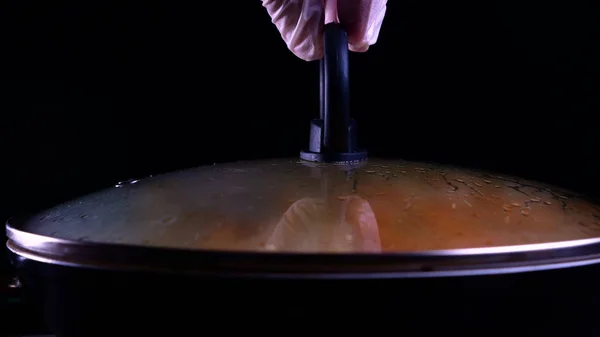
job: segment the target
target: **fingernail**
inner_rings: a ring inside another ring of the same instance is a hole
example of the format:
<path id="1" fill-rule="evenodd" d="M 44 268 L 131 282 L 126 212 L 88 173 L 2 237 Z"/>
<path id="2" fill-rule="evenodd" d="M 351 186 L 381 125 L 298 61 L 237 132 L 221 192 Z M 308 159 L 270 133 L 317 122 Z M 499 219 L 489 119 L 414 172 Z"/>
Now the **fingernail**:
<path id="1" fill-rule="evenodd" d="M 369 45 L 362 45 L 358 46 L 350 44 L 349 45 L 349 50 L 353 52 L 364 52 L 368 51 L 369 47 Z"/>

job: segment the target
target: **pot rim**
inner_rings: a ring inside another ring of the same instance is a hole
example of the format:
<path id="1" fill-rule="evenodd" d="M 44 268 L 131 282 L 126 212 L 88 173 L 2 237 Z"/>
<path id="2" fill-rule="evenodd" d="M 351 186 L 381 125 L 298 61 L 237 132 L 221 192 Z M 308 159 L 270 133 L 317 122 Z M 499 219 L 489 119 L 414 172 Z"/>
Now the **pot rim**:
<path id="1" fill-rule="evenodd" d="M 7 244 L 8 249 L 19 256 L 39 262 L 64 266 L 95 269 L 178 273 L 230 277 L 241 277 L 323 279 L 423 278 L 438 277 L 488 275 L 538 271 L 581 266 L 600 263 L 600 238 L 574 240 L 546 243 L 492 247 L 443 250 L 412 251 L 392 253 L 334 253 L 328 254 L 310 253 L 244 252 L 154 247 L 67 240 L 32 233 L 19 229 L 19 218 L 11 218 L 6 222 Z"/>

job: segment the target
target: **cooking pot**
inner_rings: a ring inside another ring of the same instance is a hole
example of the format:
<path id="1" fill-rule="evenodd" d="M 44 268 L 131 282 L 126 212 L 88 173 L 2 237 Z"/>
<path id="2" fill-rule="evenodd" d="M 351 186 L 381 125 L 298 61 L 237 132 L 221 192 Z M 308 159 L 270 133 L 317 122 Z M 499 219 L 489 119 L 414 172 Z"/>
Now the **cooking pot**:
<path id="1" fill-rule="evenodd" d="M 433 164 L 377 159 L 360 164 L 337 165 L 282 159 L 212 165 L 125 182 L 27 217 L 13 218 L 7 223 L 8 244 L 24 288 L 39 303 L 52 330 L 60 336 L 88 336 L 191 332 L 238 332 L 275 334 L 322 331 L 430 335 L 436 332 L 474 334 L 523 332 L 556 335 L 584 335 L 597 333 L 596 315 L 600 254 L 600 207 L 577 194 L 548 185 L 507 176 Z"/>
<path id="2" fill-rule="evenodd" d="M 356 127 L 349 115 L 347 37 L 339 25 L 331 24 L 324 27 L 324 57 L 321 63 L 321 117 L 311 123 L 310 145 L 300 158 L 213 165 L 125 182 L 31 216 L 11 219 L 7 225 L 8 243 L 23 286 L 44 312 L 51 329 L 59 336 L 256 333 L 265 334 L 317 333 L 398 334 L 409 336 L 445 334 L 527 333 L 564 336 L 599 334 L 595 312 L 600 299 L 597 293 L 600 256 L 600 207 L 578 195 L 551 186 L 507 176 L 431 164 L 366 158 L 366 152 L 356 149 Z"/>

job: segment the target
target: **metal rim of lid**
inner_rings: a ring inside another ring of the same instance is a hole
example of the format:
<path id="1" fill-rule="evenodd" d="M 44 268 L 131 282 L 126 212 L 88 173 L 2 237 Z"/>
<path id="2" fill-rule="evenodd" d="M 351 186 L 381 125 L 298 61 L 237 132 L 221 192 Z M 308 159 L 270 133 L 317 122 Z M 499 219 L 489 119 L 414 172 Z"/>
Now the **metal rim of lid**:
<path id="1" fill-rule="evenodd" d="M 7 246 L 13 253 L 34 261 L 56 265 L 95 269 L 170 272 L 226 277 L 288 278 L 301 279 L 368 279 L 419 278 L 488 275 L 538 271 L 582 266 L 600 263 L 600 238 L 512 246 L 372 254 L 365 253 L 355 254 L 284 253 L 262 252 L 239 252 L 179 249 L 76 241 L 54 238 L 31 233 L 18 229 L 18 218 L 11 218 L 6 225 L 8 239 Z"/>

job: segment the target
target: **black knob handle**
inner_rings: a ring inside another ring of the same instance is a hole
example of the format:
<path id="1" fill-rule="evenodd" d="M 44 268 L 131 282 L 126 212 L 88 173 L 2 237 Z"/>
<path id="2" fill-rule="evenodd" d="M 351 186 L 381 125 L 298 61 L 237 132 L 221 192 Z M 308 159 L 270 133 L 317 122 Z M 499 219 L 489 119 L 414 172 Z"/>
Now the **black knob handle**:
<path id="1" fill-rule="evenodd" d="M 321 61 L 320 68 L 321 84 L 320 88 L 321 102 L 320 119 L 312 120 L 311 127 L 310 145 L 308 151 L 302 151 L 300 155 L 302 159 L 309 161 L 339 163 L 349 163 L 362 161 L 367 159 L 367 152 L 356 150 L 356 124 L 350 117 L 350 102 L 348 46 L 347 34 L 339 24 L 331 23 L 324 26 L 324 57 Z"/>
<path id="2" fill-rule="evenodd" d="M 339 24 L 329 24 L 324 27 L 324 52 L 322 81 L 324 89 L 323 106 L 324 111 L 323 116 L 324 121 L 323 138 L 323 146 L 325 151 L 335 153 L 342 153 L 353 152 L 354 149 L 350 149 L 349 133 L 350 117 L 350 107 L 348 51 L 348 42 L 346 33 Z"/>

